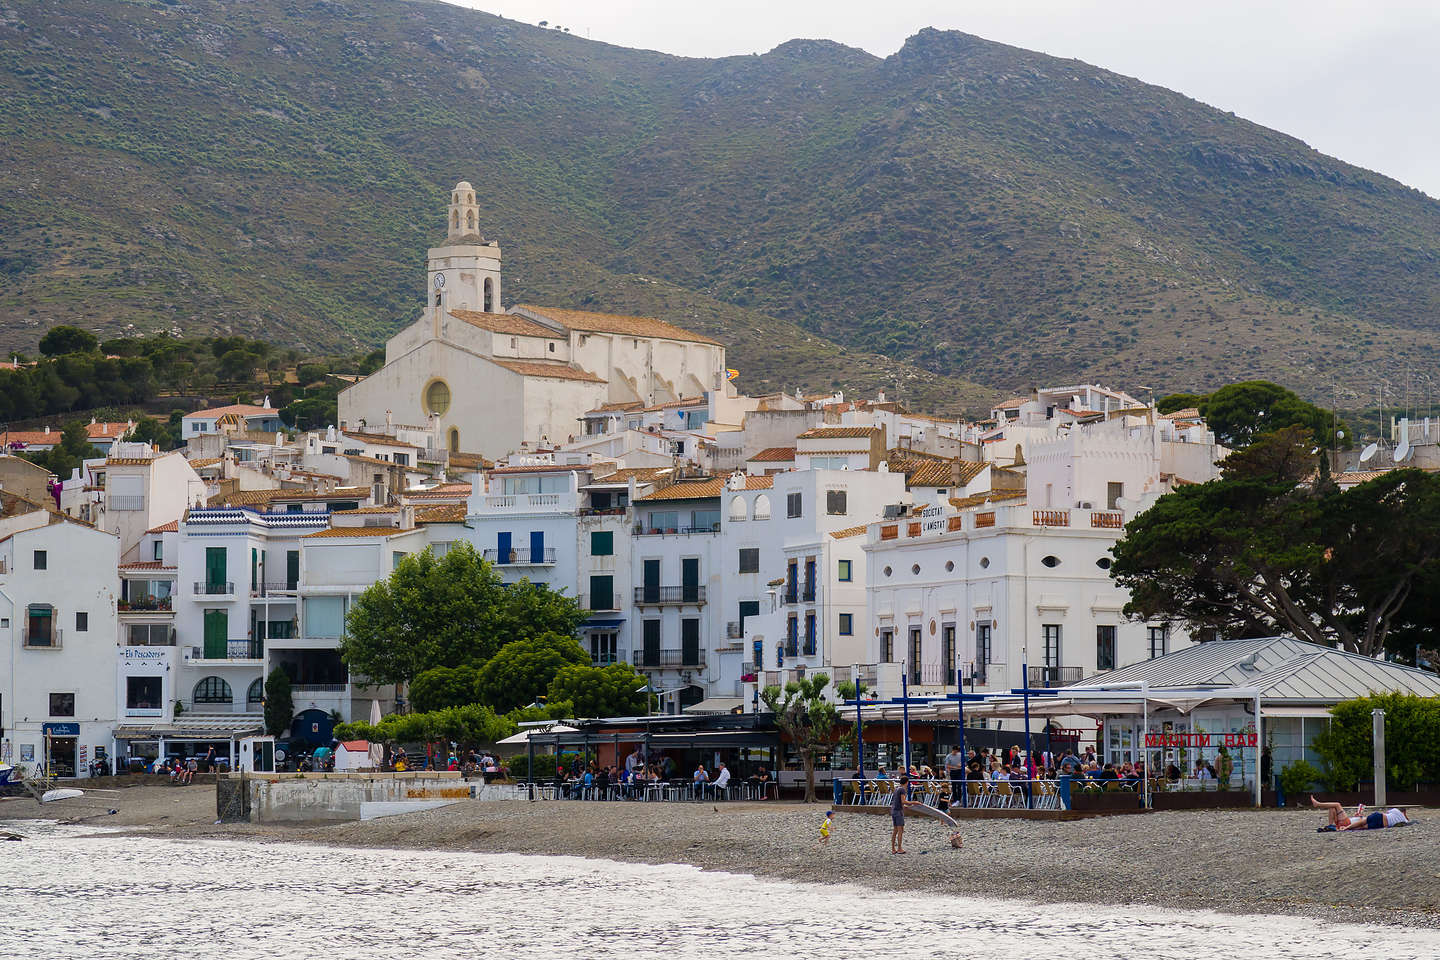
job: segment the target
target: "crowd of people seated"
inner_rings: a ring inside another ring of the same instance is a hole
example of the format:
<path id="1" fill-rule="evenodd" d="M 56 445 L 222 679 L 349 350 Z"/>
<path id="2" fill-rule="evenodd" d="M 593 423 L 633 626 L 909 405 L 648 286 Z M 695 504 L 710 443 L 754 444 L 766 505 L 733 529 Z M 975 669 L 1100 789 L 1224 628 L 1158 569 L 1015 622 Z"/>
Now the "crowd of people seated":
<path id="1" fill-rule="evenodd" d="M 558 764 L 552 784 L 557 796 L 569 799 L 631 799 L 645 797 L 650 788 L 662 785 L 688 788 L 688 796 L 693 799 L 713 798 L 720 799 L 728 798 L 732 789 L 742 781 L 734 778 L 725 761 L 718 763 L 713 774 L 700 762 L 687 780 L 678 776 L 678 769 L 673 758 L 663 756 L 647 761 L 636 751 L 630 754 L 623 765 L 607 765 L 575 757 L 568 766 Z M 761 800 L 768 796 L 768 787 L 773 781 L 767 769 L 761 766 L 742 782 L 759 787 L 755 792 Z"/>

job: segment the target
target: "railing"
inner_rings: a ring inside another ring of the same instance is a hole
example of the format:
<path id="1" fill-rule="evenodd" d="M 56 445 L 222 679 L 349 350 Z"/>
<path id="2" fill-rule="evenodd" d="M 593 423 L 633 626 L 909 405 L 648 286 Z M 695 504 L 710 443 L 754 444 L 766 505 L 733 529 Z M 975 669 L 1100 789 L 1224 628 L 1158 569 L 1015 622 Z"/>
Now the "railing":
<path id="1" fill-rule="evenodd" d="M 706 586 L 671 586 L 649 587 L 641 586 L 634 588 L 634 604 L 639 605 L 668 605 L 691 604 L 702 605 L 706 603 Z"/>
<path id="2" fill-rule="evenodd" d="M 638 669 L 669 668 L 690 668 L 699 669 L 705 666 L 706 654 L 704 650 L 688 652 L 676 650 L 662 650 L 658 651 L 643 651 L 635 665 Z"/>
<path id="3" fill-rule="evenodd" d="M 1033 510 L 1033 526 L 1060 527 L 1070 527 L 1070 522 L 1069 510 L 1038 510 Z"/>
<path id="4" fill-rule="evenodd" d="M 907 522 L 907 537 L 913 538 L 921 536 L 922 532 L 922 523 L 918 521 Z"/>
<path id="5" fill-rule="evenodd" d="M 976 513 L 974 524 L 975 528 L 990 528 L 995 526 L 996 522 L 996 514 L 992 511 L 986 512 Z"/>
<path id="6" fill-rule="evenodd" d="M 880 528 L 880 540 L 884 541 L 893 540 L 898 538 L 898 524 L 886 525 Z"/>
<path id="7" fill-rule="evenodd" d="M 111 511 L 139 511 L 144 509 L 145 499 L 143 495 L 112 495 L 108 498 L 107 509 Z"/>
<path id="8" fill-rule="evenodd" d="M 327 693 L 344 692 L 349 684 L 345 682 L 293 682 L 291 689 L 297 693 Z"/>
<path id="9" fill-rule="evenodd" d="M 0 575 L 5 575 L 8 573 L 8 569 L 7 562 L 4 558 L 0 558 Z"/>
<path id="10" fill-rule="evenodd" d="M 193 585 L 193 591 L 195 595 L 208 596 L 222 596 L 233 595 L 235 591 L 233 582 L 219 582 L 197 581 Z"/>
<path id="11" fill-rule="evenodd" d="M 911 681 L 932 686 L 942 685 L 948 686 L 954 683 L 954 669 L 947 670 L 944 664 L 938 663 L 925 663 L 920 665 L 919 678 Z"/>
<path id="12" fill-rule="evenodd" d="M 264 660 L 264 641 L 240 640 L 227 640 L 223 657 L 208 656 L 203 645 L 191 645 L 186 659 L 192 661 L 211 661 Z"/>
<path id="13" fill-rule="evenodd" d="M 801 600 L 806 603 L 811 603 L 815 602 L 816 596 L 816 590 L 813 583 L 807 583 L 802 593 Z"/>
<path id="14" fill-rule="evenodd" d="M 479 507 L 480 511 L 489 513 L 508 512 L 518 513 L 537 512 L 570 512 L 576 510 L 578 505 L 576 494 L 569 492 L 559 493 L 514 494 L 505 495 L 501 494 L 487 495 L 482 498 Z"/>
<path id="15" fill-rule="evenodd" d="M 812 657 L 817 655 L 817 644 L 815 636 L 807 636 L 804 640 L 801 651 L 802 656 Z"/>
<path id="16" fill-rule="evenodd" d="M 632 531 L 635 536 L 687 535 L 711 534 L 720 532 L 720 524 L 717 522 L 709 526 L 694 526 L 659 528 L 648 527 L 642 524 L 637 524 Z"/>
<path id="17" fill-rule="evenodd" d="M 63 632 L 60 628 L 52 628 L 49 632 L 33 634 L 26 632 L 23 645 L 26 649 L 58 649 L 62 648 Z"/>
<path id="18" fill-rule="evenodd" d="M 1077 666 L 1029 666 L 1028 686 L 1033 689 L 1059 687 L 1079 682 L 1082 678 L 1082 668 Z"/>
<path id="19" fill-rule="evenodd" d="M 266 596 L 272 593 L 292 593 L 298 591 L 298 582 L 282 581 L 265 581 L 261 583 L 252 585 L 251 590 L 252 596 Z"/>
<path id="20" fill-rule="evenodd" d="M 947 532 L 959 531 L 963 529 L 963 518 L 959 515 L 955 515 L 947 518 Z"/>
<path id="21" fill-rule="evenodd" d="M 1091 528 L 1121 529 L 1124 525 L 1124 514 L 1119 512 L 1091 512 Z"/>
<path id="22" fill-rule="evenodd" d="M 785 591 L 782 597 L 782 604 L 793 605 L 798 603 L 798 590 L 792 587 Z"/>
<path id="23" fill-rule="evenodd" d="M 862 685 L 865 689 L 873 692 L 876 688 L 878 669 L 876 664 L 863 664 L 858 666 L 859 678 Z M 833 666 L 828 671 L 834 684 L 854 682 L 855 666 Z"/>
<path id="24" fill-rule="evenodd" d="M 598 655 L 592 655 L 591 660 L 593 666 L 605 666 L 617 663 L 624 663 L 623 657 L 606 652 Z"/>
<path id="25" fill-rule="evenodd" d="M 541 565 L 554 564 L 556 560 L 556 549 L 552 547 L 543 547 L 539 551 L 535 551 L 528 547 L 516 547 L 509 550 L 505 556 L 501 558 L 499 549 L 486 549 L 483 553 L 484 559 L 501 566 L 510 565 Z"/>
<path id="26" fill-rule="evenodd" d="M 172 597 L 159 598 L 151 596 L 144 596 L 137 598 L 117 601 L 117 611 L 121 613 L 132 612 L 168 612 L 172 610 Z"/>

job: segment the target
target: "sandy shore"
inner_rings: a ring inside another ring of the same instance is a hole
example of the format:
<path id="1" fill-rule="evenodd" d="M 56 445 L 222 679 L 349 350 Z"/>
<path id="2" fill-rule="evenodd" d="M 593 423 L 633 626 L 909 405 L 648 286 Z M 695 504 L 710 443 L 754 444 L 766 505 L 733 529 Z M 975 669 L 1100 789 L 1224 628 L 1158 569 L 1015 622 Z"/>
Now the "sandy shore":
<path id="1" fill-rule="evenodd" d="M 963 823 L 964 848 L 951 850 L 945 828 L 930 820 L 912 819 L 907 830 L 908 856 L 889 855 L 889 818 L 881 815 L 840 814 L 828 846 L 817 843 L 824 806 L 759 803 L 693 803 L 464 802 L 436 810 L 366 822 L 305 825 L 216 824 L 213 787 L 200 785 L 185 788 L 143 787 L 122 791 L 114 803 L 120 814 L 87 821 L 180 839 L 223 838 L 349 846 L 568 855 L 648 863 L 685 863 L 703 868 L 812 882 L 848 882 L 888 889 L 1061 903 L 1139 904 L 1243 913 L 1289 913 L 1334 920 L 1440 926 L 1440 811 L 1416 811 L 1417 825 L 1401 829 L 1333 834 L 1315 832 L 1323 817 L 1308 810 L 1169 812 L 1065 822 L 990 820 Z M 26 800 L 0 803 L 0 821 L 44 817 L 67 813 Z"/>

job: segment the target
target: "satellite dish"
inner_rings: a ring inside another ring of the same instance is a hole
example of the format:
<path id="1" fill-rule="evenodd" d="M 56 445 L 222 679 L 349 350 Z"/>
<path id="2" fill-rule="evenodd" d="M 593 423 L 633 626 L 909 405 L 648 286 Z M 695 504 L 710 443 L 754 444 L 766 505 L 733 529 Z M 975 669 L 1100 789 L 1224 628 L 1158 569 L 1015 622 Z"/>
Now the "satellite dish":
<path id="1" fill-rule="evenodd" d="M 1378 443 L 1372 442 L 1364 448 L 1360 456 L 1359 461 L 1363 463 L 1367 462 L 1374 457 L 1378 450 Z"/>

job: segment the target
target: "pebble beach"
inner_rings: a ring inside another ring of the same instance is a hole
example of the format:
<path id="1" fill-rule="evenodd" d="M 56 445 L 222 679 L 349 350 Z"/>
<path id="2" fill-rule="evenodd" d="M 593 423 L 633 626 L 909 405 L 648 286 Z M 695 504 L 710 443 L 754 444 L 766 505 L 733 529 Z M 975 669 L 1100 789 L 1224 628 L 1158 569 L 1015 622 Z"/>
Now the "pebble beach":
<path id="1" fill-rule="evenodd" d="M 951 848 L 948 828 L 932 820 L 912 817 L 906 830 L 906 856 L 889 854 L 889 816 L 840 812 L 828 845 L 818 841 L 825 806 L 782 803 L 461 802 L 442 808 L 370 821 L 315 824 L 216 824 L 214 789 L 197 784 L 191 787 L 144 787 L 120 791 L 114 814 L 85 822 L 179 840 L 231 838 L 355 847 L 575 856 L 643 863 L 681 863 L 705 869 L 809 882 L 858 884 L 874 888 L 1050 903 L 1083 919 L 1085 903 L 1300 915 L 1335 921 L 1440 926 L 1440 811 L 1412 810 L 1416 823 L 1406 828 L 1338 834 L 1315 832 L 1325 819 L 1308 809 L 1161 812 L 1060 822 L 1008 819 L 962 821 L 963 848 Z M 24 817 L 55 817 L 66 812 L 24 801 L 0 803 L 0 828 L 24 833 Z"/>

